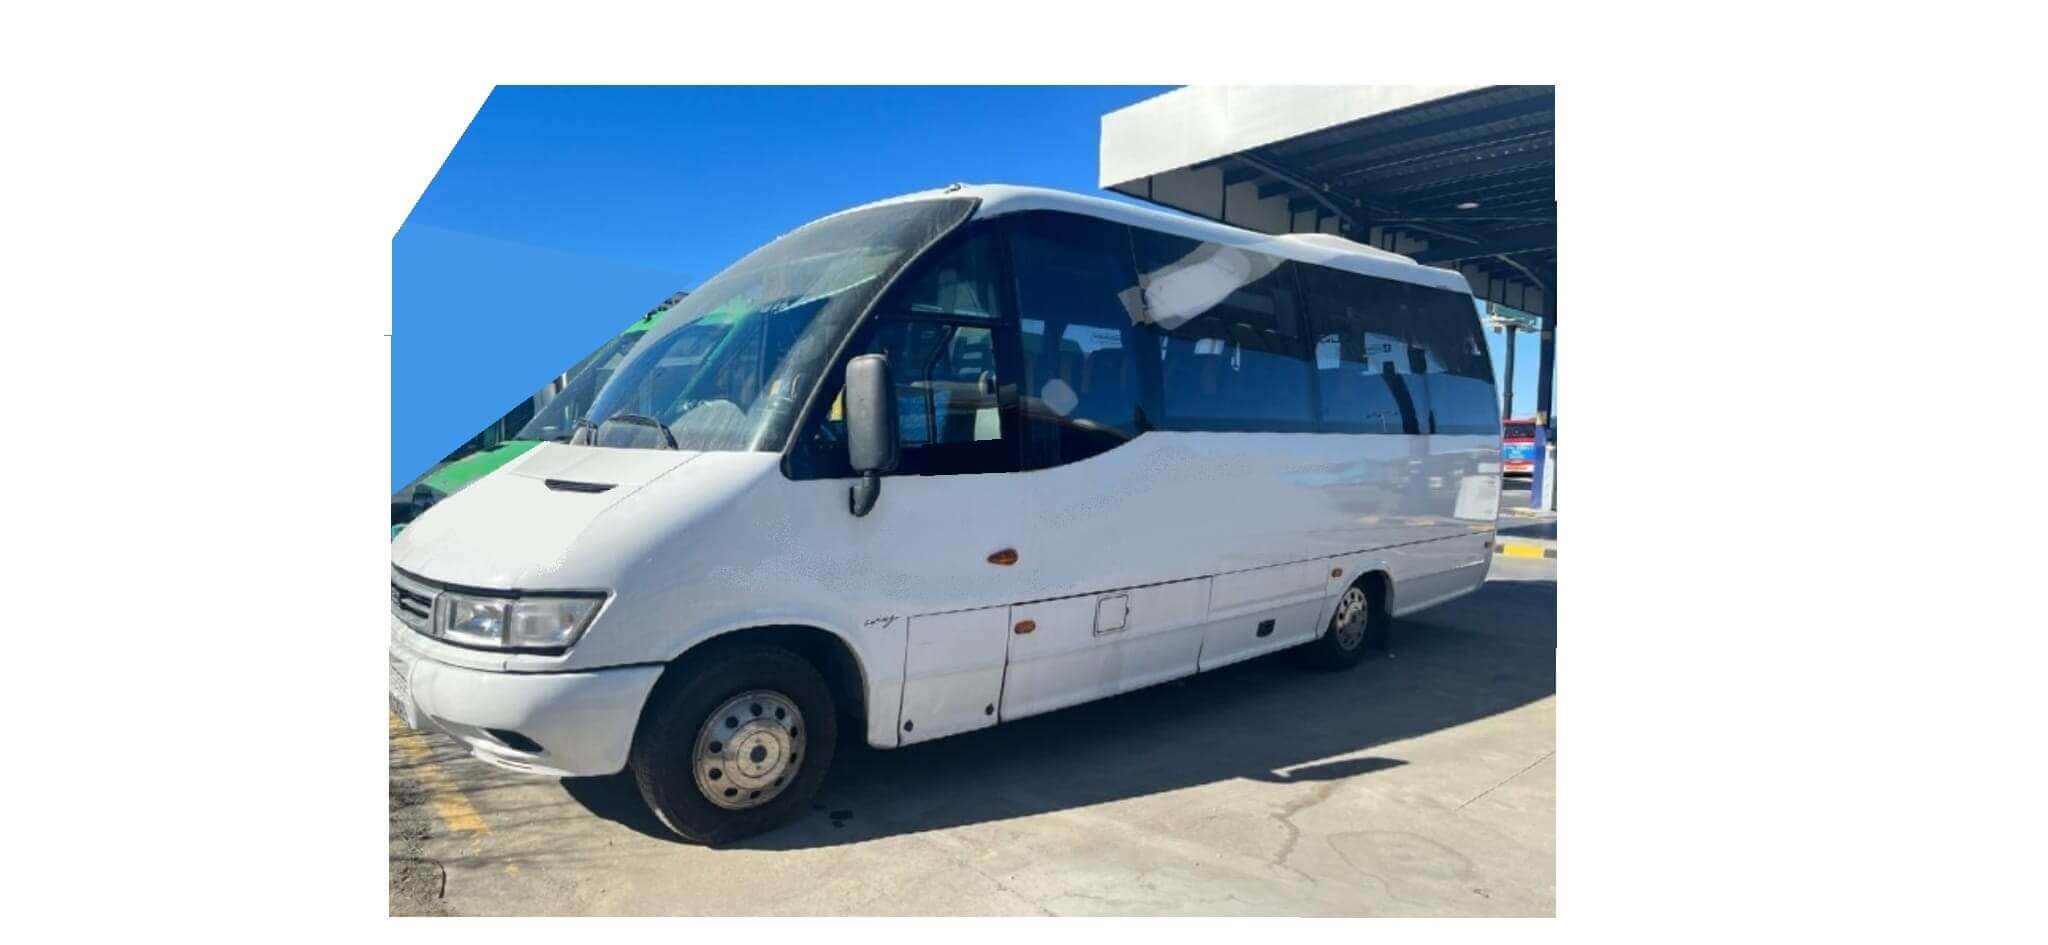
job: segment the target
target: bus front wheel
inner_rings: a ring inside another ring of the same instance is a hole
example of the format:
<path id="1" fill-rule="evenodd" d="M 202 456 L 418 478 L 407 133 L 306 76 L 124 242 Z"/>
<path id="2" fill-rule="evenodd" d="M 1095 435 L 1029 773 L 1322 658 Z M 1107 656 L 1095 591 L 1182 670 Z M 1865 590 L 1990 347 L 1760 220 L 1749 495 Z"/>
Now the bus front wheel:
<path id="1" fill-rule="evenodd" d="M 820 787 L 834 755 L 837 714 L 828 685 L 814 666 L 793 652 L 774 646 L 756 646 L 705 655 L 701 664 L 680 668 L 683 675 L 660 688 L 635 740 L 629 764 L 642 797 L 665 826 L 690 843 L 715 844 L 741 839 L 787 823 L 804 811 Z"/>

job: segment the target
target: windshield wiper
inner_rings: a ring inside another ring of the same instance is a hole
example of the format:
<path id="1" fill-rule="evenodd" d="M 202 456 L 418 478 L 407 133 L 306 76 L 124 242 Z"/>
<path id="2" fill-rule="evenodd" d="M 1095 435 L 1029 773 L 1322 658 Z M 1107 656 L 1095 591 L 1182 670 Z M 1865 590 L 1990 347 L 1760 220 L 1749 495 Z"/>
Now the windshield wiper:
<path id="1" fill-rule="evenodd" d="M 617 412 L 606 418 L 605 423 L 620 422 L 642 426 L 649 426 L 661 432 L 665 449 L 675 450 L 679 449 L 679 443 L 667 426 L 655 418 L 640 414 L 621 412 Z"/>

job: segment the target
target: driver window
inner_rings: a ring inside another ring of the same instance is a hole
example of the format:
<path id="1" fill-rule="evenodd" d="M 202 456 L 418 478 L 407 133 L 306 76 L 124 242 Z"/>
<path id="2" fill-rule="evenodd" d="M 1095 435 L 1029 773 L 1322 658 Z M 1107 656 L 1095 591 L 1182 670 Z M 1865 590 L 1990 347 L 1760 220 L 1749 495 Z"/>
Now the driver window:
<path id="1" fill-rule="evenodd" d="M 893 292 L 855 338 L 846 356 L 878 352 L 888 355 L 898 406 L 900 458 L 897 475 L 942 475 L 1015 471 L 1018 467 L 1016 393 L 1001 364 L 1007 350 L 1015 348 L 1014 327 L 1003 323 L 999 294 L 1000 246 L 989 230 L 963 240 L 952 252 L 920 269 L 914 280 Z M 791 454 L 791 473 L 798 478 L 839 478 L 853 475 L 846 465 L 842 362 L 827 383 L 833 397 Z"/>
<path id="2" fill-rule="evenodd" d="M 900 443 L 905 450 L 934 445 L 998 441 L 1002 438 L 997 392 L 993 334 L 989 328 L 962 326 L 936 322 L 892 320 L 881 325 L 881 350 L 888 354 L 897 391 Z"/>
<path id="3" fill-rule="evenodd" d="M 887 307 L 888 311 L 924 315 L 935 315 L 996 321 L 1000 316 L 1000 303 L 996 295 L 999 284 L 998 236 L 992 231 L 985 229 L 962 241 L 947 257 L 925 269 L 917 279 L 899 291 Z"/>

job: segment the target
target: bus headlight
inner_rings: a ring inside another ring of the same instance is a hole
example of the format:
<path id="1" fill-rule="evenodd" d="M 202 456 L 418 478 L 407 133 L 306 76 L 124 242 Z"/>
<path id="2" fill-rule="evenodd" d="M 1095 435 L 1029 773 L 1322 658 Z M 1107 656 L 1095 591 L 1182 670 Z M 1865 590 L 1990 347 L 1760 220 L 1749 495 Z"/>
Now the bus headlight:
<path id="1" fill-rule="evenodd" d="M 441 596 L 436 623 L 440 638 L 455 644 L 494 649 L 565 650 L 577 641 L 602 603 L 599 597 L 551 597 L 543 596 L 508 598 L 473 596 L 448 591 Z"/>

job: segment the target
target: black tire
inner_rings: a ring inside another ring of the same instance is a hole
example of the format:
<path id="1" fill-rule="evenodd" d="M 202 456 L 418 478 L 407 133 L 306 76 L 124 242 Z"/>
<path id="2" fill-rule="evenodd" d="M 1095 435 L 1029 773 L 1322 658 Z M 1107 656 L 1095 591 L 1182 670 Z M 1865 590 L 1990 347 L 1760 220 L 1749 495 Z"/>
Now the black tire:
<path id="1" fill-rule="evenodd" d="M 760 645 L 689 655 L 659 687 L 635 737 L 628 763 L 641 795 L 657 818 L 686 842 L 708 845 L 730 842 L 778 827 L 807 810 L 827 774 L 836 748 L 838 712 L 827 683 L 817 669 L 799 655 L 779 647 Z M 753 692 L 779 693 L 793 703 L 801 720 L 800 741 L 788 742 L 795 770 L 788 784 L 760 805 L 736 811 L 713 802 L 699 786 L 700 739 L 713 713 L 736 697 Z"/>
<path id="2" fill-rule="evenodd" d="M 1346 590 L 1332 616 L 1331 623 L 1322 634 L 1299 650 L 1303 662 L 1312 668 L 1331 671 L 1347 669 L 1360 663 L 1370 654 L 1385 653 L 1390 645 L 1391 621 L 1377 580 L 1363 578 Z M 1355 610 L 1345 604 L 1354 594 L 1363 598 L 1363 607 Z M 1350 621 L 1346 619 L 1348 610 L 1353 612 Z"/>

